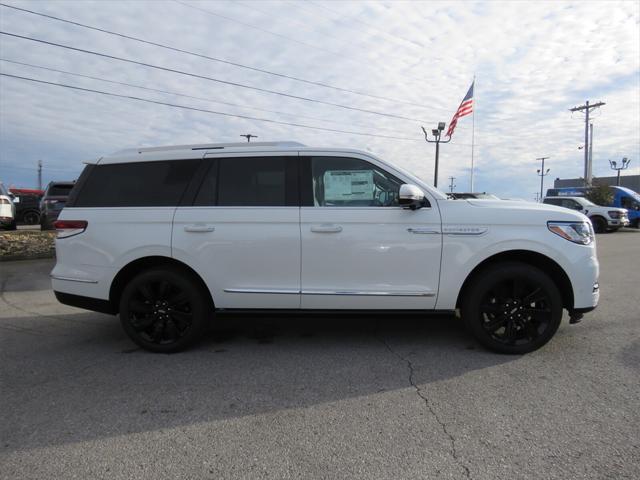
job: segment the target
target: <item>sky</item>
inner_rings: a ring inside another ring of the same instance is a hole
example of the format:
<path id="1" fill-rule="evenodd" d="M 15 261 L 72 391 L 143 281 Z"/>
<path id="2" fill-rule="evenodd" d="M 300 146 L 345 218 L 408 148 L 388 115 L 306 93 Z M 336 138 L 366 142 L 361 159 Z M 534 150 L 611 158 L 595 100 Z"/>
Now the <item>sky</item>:
<path id="1" fill-rule="evenodd" d="M 406 169 L 432 184 L 435 146 L 424 141 L 421 125 L 429 131 L 440 122 L 449 122 L 475 76 L 474 115 L 461 118 L 450 143 L 440 145 L 439 187 L 448 191 L 451 176 L 458 191 L 469 191 L 472 142 L 475 166 L 475 191 L 488 191 L 504 198 L 533 199 L 540 186 L 538 157 L 548 157 L 546 187 L 552 187 L 553 179 L 583 176 L 584 115 L 568 111 L 586 101 L 607 103 L 593 112 L 593 175 L 610 176 L 609 160 L 631 159 L 630 168 L 622 174 L 640 174 L 640 1 L 591 1 L 421 2 L 248 0 L 244 1 L 1 1 L 7 4 L 199 54 L 186 54 L 0 6 L 0 31 L 61 44 L 216 79 L 350 107 L 356 110 L 287 97 L 93 55 L 0 34 L 0 73 L 224 113 L 393 138 L 332 132 L 184 109 L 0 76 L 0 181 L 16 187 L 37 187 L 36 162 L 43 161 L 43 181 L 76 179 L 86 162 L 127 147 L 243 141 L 241 134 L 252 133 L 261 141 L 293 140 L 313 147 L 343 147 L 365 150 Z M 278 74 L 268 74 L 207 59 L 202 55 Z"/>

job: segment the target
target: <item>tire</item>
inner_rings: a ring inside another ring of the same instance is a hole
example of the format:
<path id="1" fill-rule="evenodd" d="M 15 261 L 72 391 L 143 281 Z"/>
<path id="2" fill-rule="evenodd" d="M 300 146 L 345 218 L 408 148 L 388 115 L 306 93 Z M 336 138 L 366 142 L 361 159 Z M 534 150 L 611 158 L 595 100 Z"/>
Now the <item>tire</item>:
<path id="1" fill-rule="evenodd" d="M 13 231 L 17 230 L 17 221 L 14 219 L 10 225 L 9 225 L 7 229 L 11 231 Z"/>
<path id="2" fill-rule="evenodd" d="M 602 233 L 606 232 L 607 227 L 607 223 L 605 219 L 601 217 L 591 217 L 590 219 L 594 228 L 595 233 Z"/>
<path id="3" fill-rule="evenodd" d="M 461 309 L 462 317 L 468 329 L 483 346 L 496 352 L 511 354 L 524 354 L 536 350 L 546 344 L 556 332 L 561 322 L 563 308 L 561 295 L 557 286 L 546 273 L 533 266 L 518 262 L 507 262 L 493 265 L 480 272 L 465 291 Z"/>
<path id="4" fill-rule="evenodd" d="M 180 351 L 192 345 L 204 335 L 212 309 L 208 296 L 201 284 L 190 275 L 176 268 L 158 267 L 140 273 L 127 284 L 122 293 L 119 306 L 120 320 L 123 328 L 132 341 L 144 349 L 154 352 L 169 353 Z"/>
<path id="5" fill-rule="evenodd" d="M 40 223 L 40 215 L 38 212 L 32 211 L 28 211 L 30 212 L 26 212 L 23 216 L 23 222 L 28 225 L 35 225 L 39 223 Z"/>

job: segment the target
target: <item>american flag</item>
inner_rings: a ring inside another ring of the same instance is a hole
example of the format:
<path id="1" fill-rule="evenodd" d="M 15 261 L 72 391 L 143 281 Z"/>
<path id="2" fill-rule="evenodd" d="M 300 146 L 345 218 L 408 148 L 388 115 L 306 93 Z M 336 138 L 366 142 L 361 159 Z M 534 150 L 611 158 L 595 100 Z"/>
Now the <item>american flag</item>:
<path id="1" fill-rule="evenodd" d="M 458 119 L 469 114 L 473 113 L 473 93 L 475 80 L 474 80 L 453 117 L 451 121 L 448 129 L 446 133 L 447 136 L 451 137 L 454 131 L 457 124 Z"/>

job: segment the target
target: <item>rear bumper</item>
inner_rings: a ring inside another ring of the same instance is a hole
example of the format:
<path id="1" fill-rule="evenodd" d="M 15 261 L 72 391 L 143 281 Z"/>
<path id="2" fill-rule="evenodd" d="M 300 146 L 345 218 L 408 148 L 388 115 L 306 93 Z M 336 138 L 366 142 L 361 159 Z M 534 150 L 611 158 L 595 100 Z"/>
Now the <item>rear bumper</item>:
<path id="1" fill-rule="evenodd" d="M 60 303 L 71 306 L 107 314 L 115 314 L 118 312 L 109 301 L 100 299 L 54 291 L 56 298 Z"/>

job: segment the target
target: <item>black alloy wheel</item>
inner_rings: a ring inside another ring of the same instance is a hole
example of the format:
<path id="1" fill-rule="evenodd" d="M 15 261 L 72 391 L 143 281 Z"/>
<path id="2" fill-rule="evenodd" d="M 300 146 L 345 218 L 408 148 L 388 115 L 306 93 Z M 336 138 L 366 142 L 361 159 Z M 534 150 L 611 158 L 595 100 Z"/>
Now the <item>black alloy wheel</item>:
<path id="1" fill-rule="evenodd" d="M 159 268 L 144 272 L 135 277 L 124 289 L 120 303 L 120 319 L 124 329 L 131 339 L 140 346 L 150 351 L 167 353 L 181 350 L 189 346 L 201 337 L 207 324 L 207 318 L 210 312 L 209 303 L 202 287 L 191 276 L 173 268 Z"/>
<path id="2" fill-rule="evenodd" d="M 544 272 L 530 265 L 513 262 L 495 265 L 482 272 L 469 289 L 468 295 L 463 304 L 463 319 L 474 335 L 484 346 L 501 353 L 523 354 L 539 348 L 550 340 L 559 327 L 562 316 L 562 298 L 556 285 Z"/>
<path id="3" fill-rule="evenodd" d="M 40 221 L 40 214 L 34 211 L 30 211 L 25 213 L 23 219 L 24 223 L 28 225 L 35 225 L 39 223 Z"/>

